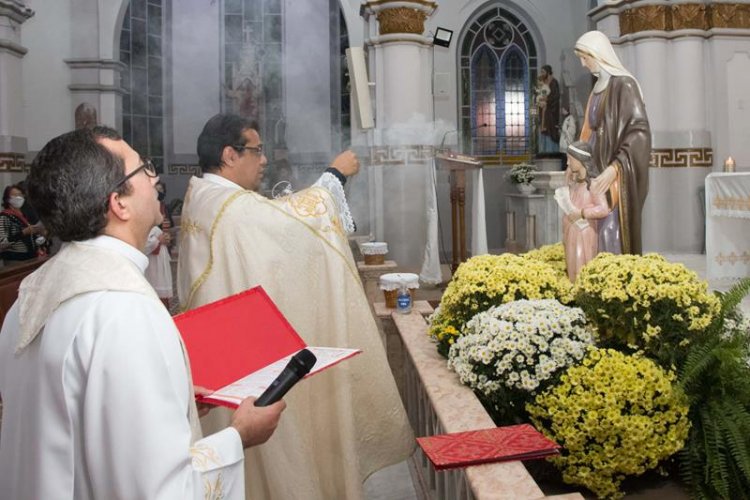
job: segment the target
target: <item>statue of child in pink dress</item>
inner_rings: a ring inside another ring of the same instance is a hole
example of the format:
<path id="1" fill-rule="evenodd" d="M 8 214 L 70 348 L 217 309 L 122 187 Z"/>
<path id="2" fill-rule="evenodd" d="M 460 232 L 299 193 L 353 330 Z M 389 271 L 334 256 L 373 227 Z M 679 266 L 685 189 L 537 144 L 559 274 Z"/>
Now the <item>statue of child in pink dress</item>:
<path id="1" fill-rule="evenodd" d="M 591 147 L 586 141 L 576 141 L 568 146 L 567 153 L 567 165 L 566 176 L 570 203 L 570 212 L 563 217 L 563 242 L 569 279 L 574 282 L 583 266 L 596 256 L 598 252 L 598 220 L 604 218 L 611 212 L 605 194 L 594 194 L 590 191 L 591 177 L 600 174 L 593 161 Z"/>

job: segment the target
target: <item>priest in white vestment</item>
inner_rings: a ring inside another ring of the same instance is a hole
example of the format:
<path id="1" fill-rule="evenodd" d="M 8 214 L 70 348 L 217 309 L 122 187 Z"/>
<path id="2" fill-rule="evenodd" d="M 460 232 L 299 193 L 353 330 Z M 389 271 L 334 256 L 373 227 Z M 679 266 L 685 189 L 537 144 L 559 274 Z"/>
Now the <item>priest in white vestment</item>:
<path id="1" fill-rule="evenodd" d="M 4 412 L 0 430 L 0 497 L 10 499 L 244 499 L 244 448 L 265 441 L 274 430 L 285 403 L 256 409 L 251 398 L 244 401 L 233 417 L 230 427 L 201 439 L 190 373 L 176 326 L 142 273 L 149 261 L 142 251 L 150 228 L 162 221 L 154 183 L 158 178 L 151 162 L 142 160 L 111 128 L 98 127 L 75 131 L 52 140 L 40 151 L 32 166 L 27 187 L 33 204 L 49 231 L 66 242 L 58 254 L 22 281 L 18 299 L 9 311 L 0 332 L 0 392 Z"/>
<path id="2" fill-rule="evenodd" d="M 191 309 L 261 284 L 306 343 L 312 346 L 359 348 L 364 353 L 298 384 L 286 397 L 289 407 L 272 441 L 247 452 L 248 499 L 356 500 L 363 497 L 362 482 L 374 471 L 407 458 L 414 449 L 414 439 L 348 245 L 347 232 L 353 229 L 341 181 L 358 171 L 358 163 L 352 152 L 341 153 L 313 187 L 273 201 L 256 193 L 266 161 L 259 135 L 253 123 L 234 115 L 217 115 L 207 122 L 198 141 L 198 156 L 205 176 L 191 178 L 182 211 L 178 269 L 178 293 L 182 308 Z M 220 409 L 203 419 L 203 430 L 216 430 L 227 423 Z"/>

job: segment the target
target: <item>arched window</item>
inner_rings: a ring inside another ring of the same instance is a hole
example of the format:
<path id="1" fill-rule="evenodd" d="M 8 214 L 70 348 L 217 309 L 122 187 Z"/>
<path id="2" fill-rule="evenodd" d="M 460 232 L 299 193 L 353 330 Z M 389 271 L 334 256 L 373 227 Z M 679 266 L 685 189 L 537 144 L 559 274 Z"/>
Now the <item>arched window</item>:
<path id="1" fill-rule="evenodd" d="M 162 52 L 163 12 L 161 0 L 132 0 L 124 16 L 120 37 L 120 60 L 126 67 L 121 76 L 121 86 L 128 92 L 122 99 L 123 137 L 137 151 L 142 155 L 151 157 L 159 172 L 163 172 L 164 154 L 164 120 L 163 113 L 164 105 Z"/>
<path id="2" fill-rule="evenodd" d="M 461 36 L 459 62 L 460 67 L 461 91 L 459 106 L 460 126 L 464 150 L 475 155 L 488 157 L 525 156 L 532 152 L 532 135 L 530 113 L 531 82 L 535 81 L 537 60 L 536 47 L 528 27 L 514 15 L 501 7 L 492 7 L 479 13 L 468 23 Z"/>

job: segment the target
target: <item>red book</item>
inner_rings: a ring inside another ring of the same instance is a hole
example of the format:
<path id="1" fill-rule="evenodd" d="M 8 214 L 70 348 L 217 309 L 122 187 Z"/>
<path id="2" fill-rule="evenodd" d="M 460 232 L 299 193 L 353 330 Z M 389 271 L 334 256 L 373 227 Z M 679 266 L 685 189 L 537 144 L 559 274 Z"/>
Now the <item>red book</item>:
<path id="1" fill-rule="evenodd" d="M 258 397 L 283 369 L 291 357 L 303 348 L 310 350 L 318 360 L 308 376 L 315 374 L 361 352 L 355 349 L 316 347 L 308 347 L 260 286 L 197 308 L 174 317 L 175 323 L 183 339 L 191 366 L 193 383 L 216 392 L 200 401 L 236 408 L 244 398 L 250 396 Z"/>
<path id="2" fill-rule="evenodd" d="M 523 424 L 480 430 L 417 438 L 418 443 L 432 463 L 436 470 L 440 470 L 494 462 L 538 459 L 559 454 L 559 445 L 544 436 L 529 424 Z"/>

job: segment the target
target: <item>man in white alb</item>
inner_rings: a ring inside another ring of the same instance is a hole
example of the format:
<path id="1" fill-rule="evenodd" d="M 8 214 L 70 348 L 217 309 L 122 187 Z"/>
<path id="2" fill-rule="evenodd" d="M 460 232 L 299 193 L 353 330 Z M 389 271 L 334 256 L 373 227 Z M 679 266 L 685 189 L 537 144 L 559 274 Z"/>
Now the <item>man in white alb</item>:
<path id="1" fill-rule="evenodd" d="M 243 401 L 225 430 L 201 439 L 189 368 L 175 324 L 142 274 L 149 260 L 142 252 L 149 230 L 162 221 L 154 185 L 159 177 L 150 161 L 142 158 L 110 128 L 98 127 L 67 133 L 50 141 L 34 159 L 28 181 L 30 199 L 49 232 L 66 242 L 60 252 L 22 282 L 18 299 L 8 313 L 0 333 L 0 395 L 4 405 L 0 434 L 0 497 L 11 499 L 163 499 L 244 498 L 243 449 L 266 441 L 275 430 L 284 402 L 256 409 L 251 398 Z"/>
<path id="2" fill-rule="evenodd" d="M 347 233 L 353 229 L 342 184 L 360 168 L 352 152 L 341 153 L 314 186 L 273 201 L 254 192 L 260 182 L 266 161 L 256 124 L 235 115 L 216 115 L 207 122 L 198 140 L 198 157 L 205 176 L 191 178 L 182 211 L 178 269 L 178 291 L 181 305 L 188 310 L 261 284 L 308 346 L 359 348 L 363 353 L 300 384 L 286 397 L 289 407 L 272 441 L 248 452 L 247 469 L 248 499 L 356 500 L 363 497 L 362 481 L 374 471 L 407 458 L 414 448 L 414 439 L 348 245 Z M 228 423 L 227 414 L 219 408 L 202 420 L 205 430 L 214 430 Z"/>

